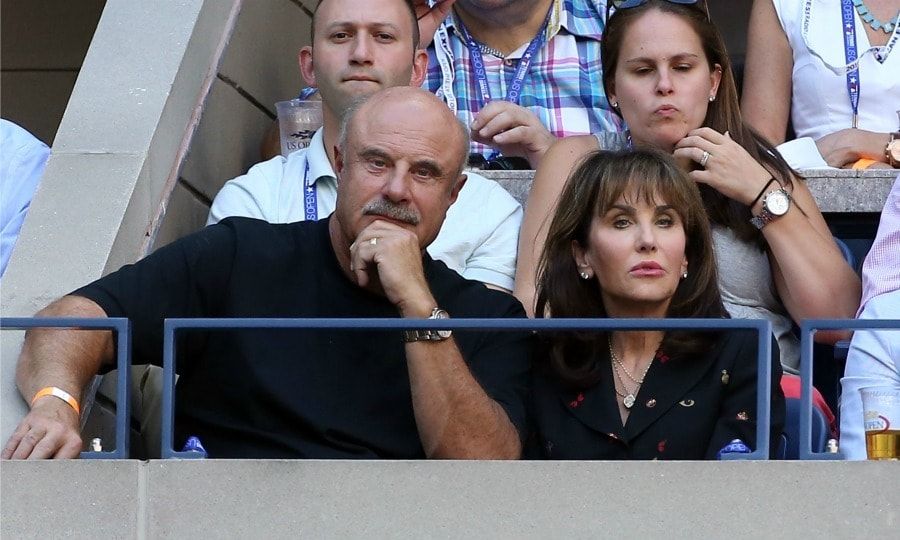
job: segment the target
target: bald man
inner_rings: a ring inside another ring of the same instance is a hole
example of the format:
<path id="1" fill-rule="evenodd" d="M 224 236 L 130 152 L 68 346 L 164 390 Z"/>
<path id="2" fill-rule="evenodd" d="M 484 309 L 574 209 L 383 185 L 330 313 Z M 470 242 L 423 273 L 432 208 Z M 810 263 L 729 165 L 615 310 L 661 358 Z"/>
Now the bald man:
<path id="1" fill-rule="evenodd" d="M 466 179 L 462 172 L 468 146 L 467 132 L 436 97 L 418 88 L 396 87 L 378 92 L 344 118 L 335 154 L 335 169 L 339 179 L 335 213 L 327 220 L 279 224 L 233 217 L 170 245 L 49 305 L 40 316 L 128 317 L 132 321 L 134 363 L 160 363 L 163 319 L 174 317 L 316 317 L 371 318 L 524 317 L 522 306 L 510 295 L 462 278 L 424 250 L 435 237 Z M 425 458 L 514 459 L 520 457 L 529 366 L 527 337 L 518 333 L 430 331 L 256 330 L 189 334 L 179 351 L 180 377 L 176 392 L 176 445 L 191 435 L 198 435 L 211 457 L 272 458 Z M 4 448 L 3 458 L 76 457 L 81 447 L 75 402 L 93 375 L 114 364 L 112 336 L 107 332 L 41 330 L 28 332 L 16 374 L 21 395 L 34 404 Z"/>

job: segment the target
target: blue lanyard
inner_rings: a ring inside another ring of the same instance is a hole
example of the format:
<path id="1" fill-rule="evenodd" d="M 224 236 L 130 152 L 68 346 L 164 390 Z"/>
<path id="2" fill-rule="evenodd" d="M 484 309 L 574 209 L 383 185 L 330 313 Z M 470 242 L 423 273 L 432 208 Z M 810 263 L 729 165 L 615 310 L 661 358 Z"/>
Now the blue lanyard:
<path id="1" fill-rule="evenodd" d="M 522 89 L 523 82 L 535 54 L 544 41 L 545 35 L 553 9 L 552 4 L 540 29 L 528 46 L 521 60 L 504 99 L 518 105 Z M 488 85 L 486 72 L 483 57 L 478 45 L 468 32 L 460 20 L 458 26 L 468 48 L 473 66 L 474 72 L 483 103 L 491 101 L 491 93 Z"/>
<path id="2" fill-rule="evenodd" d="M 843 39 L 845 54 L 845 59 L 848 65 L 853 64 L 857 59 L 858 54 L 855 28 L 854 9 L 851 0 L 842 0 L 841 7 L 842 13 Z M 853 70 L 848 70 L 845 75 L 847 88 L 853 113 L 852 120 L 852 128 L 858 128 L 858 107 L 861 84 L 858 66 L 854 66 Z"/>
<path id="3" fill-rule="evenodd" d="M 305 170 L 303 180 L 305 215 L 305 219 L 308 221 L 314 221 L 318 220 L 317 205 L 317 193 L 316 186 L 308 182 L 309 172 L 309 163 L 308 156 L 305 165 Z"/>

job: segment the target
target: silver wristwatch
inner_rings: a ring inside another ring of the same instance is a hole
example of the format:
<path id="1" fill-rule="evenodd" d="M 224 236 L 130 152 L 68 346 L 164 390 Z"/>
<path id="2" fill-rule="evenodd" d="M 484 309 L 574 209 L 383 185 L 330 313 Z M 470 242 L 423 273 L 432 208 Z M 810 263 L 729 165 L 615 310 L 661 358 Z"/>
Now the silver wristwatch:
<path id="1" fill-rule="evenodd" d="M 424 329 L 422 330 L 408 330 L 404 331 L 404 341 L 408 343 L 420 341 L 442 341 L 448 339 L 452 334 L 451 330 Z M 430 315 L 429 320 L 441 320 L 450 318 L 448 313 L 443 309 L 435 307 Z"/>
<path id="2" fill-rule="evenodd" d="M 752 217 L 750 221 L 757 229 L 761 229 L 771 222 L 787 213 L 790 207 L 792 199 L 789 193 L 783 189 L 776 189 L 766 194 L 763 200 L 762 209 L 760 213 L 756 216 Z"/>

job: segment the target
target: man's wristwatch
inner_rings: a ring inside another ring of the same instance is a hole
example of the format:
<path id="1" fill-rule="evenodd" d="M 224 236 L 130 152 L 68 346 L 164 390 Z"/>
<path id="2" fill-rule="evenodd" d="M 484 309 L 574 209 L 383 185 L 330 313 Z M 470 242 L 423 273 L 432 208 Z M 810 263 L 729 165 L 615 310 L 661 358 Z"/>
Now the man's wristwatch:
<path id="1" fill-rule="evenodd" d="M 404 341 L 408 343 L 420 341 L 442 341 L 448 339 L 452 334 L 452 330 L 444 330 L 426 329 L 424 330 L 408 330 L 404 331 Z M 441 320 L 450 318 L 448 313 L 441 308 L 435 307 L 430 315 L 429 320 Z"/>
<path id="2" fill-rule="evenodd" d="M 761 229 L 774 220 L 786 214 L 790 207 L 792 198 L 789 193 L 782 188 L 780 188 L 766 194 L 763 200 L 762 209 L 760 213 L 756 216 L 752 217 L 750 221 L 757 229 Z"/>
<path id="3" fill-rule="evenodd" d="M 885 157 L 887 162 L 894 168 L 900 168 L 900 132 L 892 132 L 890 135 L 890 140 L 885 148 Z"/>

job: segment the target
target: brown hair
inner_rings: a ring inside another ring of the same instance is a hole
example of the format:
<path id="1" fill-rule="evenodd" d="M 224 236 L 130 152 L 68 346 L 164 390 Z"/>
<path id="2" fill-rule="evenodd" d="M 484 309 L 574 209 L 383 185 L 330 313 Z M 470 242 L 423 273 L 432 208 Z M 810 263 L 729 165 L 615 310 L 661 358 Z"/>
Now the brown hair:
<path id="1" fill-rule="evenodd" d="M 681 217 L 686 239 L 685 254 L 689 267 L 688 277 L 681 280 L 670 302 L 666 317 L 683 318 L 729 318 L 720 295 L 709 221 L 697 186 L 668 154 L 652 148 L 621 152 L 598 151 L 588 155 L 565 183 L 538 265 L 536 315 L 560 318 L 608 317 L 595 280 L 580 280 L 572 249 L 573 241 L 586 247 L 594 216 L 603 216 L 622 195 L 633 191 L 638 199 L 651 202 L 662 198 Z M 579 333 L 571 332 L 548 335 L 540 358 L 546 359 L 552 372 L 566 384 L 580 388 L 592 387 L 599 379 L 608 356 L 606 332 Z M 667 331 L 662 346 L 668 356 L 679 357 L 707 349 L 716 335 L 708 332 Z"/>
<path id="2" fill-rule="evenodd" d="M 734 76 L 724 40 L 701 5 L 679 4 L 661 0 L 649 0 L 640 6 L 613 12 L 607 22 L 601 45 L 601 56 L 603 67 L 603 84 L 608 96 L 611 92 L 623 42 L 628 28 L 645 13 L 653 9 L 680 17 L 691 26 L 700 39 L 710 70 L 714 69 L 716 64 L 721 65 L 722 74 L 716 101 L 710 102 L 703 125 L 722 133 L 728 132 L 730 136 L 771 173 L 782 186 L 790 187 L 795 174 L 773 146 L 746 124 L 742 119 Z M 712 222 L 730 228 L 742 240 L 756 243 L 761 249 L 765 245 L 762 234 L 748 222 L 751 217 L 750 208 L 739 202 L 729 198 L 709 186 L 703 185 L 700 189 L 708 213 Z"/>

